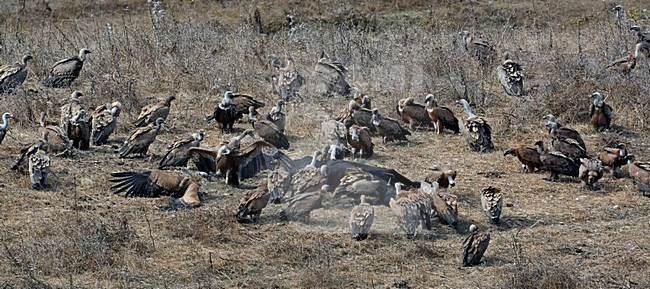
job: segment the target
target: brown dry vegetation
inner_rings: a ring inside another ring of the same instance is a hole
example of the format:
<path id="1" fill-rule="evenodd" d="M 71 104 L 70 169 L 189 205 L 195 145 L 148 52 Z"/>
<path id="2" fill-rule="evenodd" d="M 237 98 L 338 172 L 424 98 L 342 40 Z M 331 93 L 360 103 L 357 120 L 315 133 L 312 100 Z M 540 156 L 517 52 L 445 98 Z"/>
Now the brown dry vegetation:
<path id="1" fill-rule="evenodd" d="M 546 174 L 523 174 L 517 161 L 498 152 L 487 154 L 470 153 L 462 136 L 415 131 L 410 144 L 379 146 L 369 163 L 394 168 L 415 180 L 421 179 L 432 164 L 450 164 L 458 170 L 457 186 L 451 191 L 459 196 L 460 233 L 440 224 L 412 241 L 399 232 L 392 212 L 387 207 L 376 207 L 377 217 L 369 239 L 358 244 L 347 233 L 347 219 L 352 203 L 327 201 L 326 208 L 314 211 L 310 225 L 278 222 L 279 206 L 269 205 L 258 224 L 241 226 L 233 218 L 241 190 L 226 186 L 219 181 L 201 183 L 207 199 L 204 206 L 190 211 L 162 212 L 155 208 L 166 201 L 155 199 L 126 199 L 110 194 L 109 172 L 154 168 L 164 149 L 175 137 L 203 128 L 209 131 L 204 146 L 214 146 L 222 139 L 215 125 L 200 121 L 220 99 L 223 88 L 254 94 L 268 103 L 275 99 L 269 80 L 272 73 L 266 54 L 291 55 L 308 82 L 302 91 L 308 101 L 289 104 L 287 129 L 293 148 L 288 152 L 293 158 L 308 154 L 320 146 L 320 123 L 347 102 L 340 97 L 321 99 L 322 87 L 310 79 L 319 52 L 325 50 L 351 69 L 350 82 L 372 96 L 374 106 L 391 115 L 397 99 L 407 96 L 420 98 L 432 91 L 462 119 L 465 113 L 452 103 L 461 96 L 470 99 L 492 126 L 495 145 L 502 150 L 516 142 L 530 143 L 547 137 L 540 118 L 550 112 L 582 133 L 592 156 L 612 140 L 625 141 L 637 159 L 647 160 L 650 150 L 649 60 L 644 58 L 629 77 L 606 71 L 602 67 L 631 49 L 635 39 L 627 28 L 615 25 L 610 1 L 389 1 L 164 1 L 157 12 L 145 0 L 50 1 L 49 10 L 41 0 L 0 3 L 0 60 L 11 64 L 27 52 L 34 56 L 23 91 L 0 99 L 0 112 L 10 111 L 17 117 L 0 149 L 0 167 L 8 168 L 21 147 L 37 138 L 35 116 L 45 109 L 53 117 L 71 91 L 44 89 L 39 83 L 53 63 L 86 47 L 94 51 L 73 88 L 85 92 L 84 105 L 92 108 L 113 99 L 126 104 L 115 138 L 123 139 L 142 106 L 170 93 L 176 95 L 167 131 L 152 145 L 153 158 L 119 161 L 112 148 L 104 147 L 76 153 L 72 159 L 54 158 L 50 191 L 30 191 L 26 174 L 4 170 L 0 176 L 0 288 L 369 288 L 650 288 L 650 263 L 648 233 L 649 199 L 636 191 L 630 180 L 603 179 L 600 191 L 585 191 L 575 179 L 549 184 Z M 505 97 L 492 67 L 482 71 L 457 45 L 457 31 L 469 30 L 492 42 L 500 52 L 507 50 L 526 67 L 526 86 L 534 90 L 525 97 Z M 471 222 L 489 231 L 493 236 L 482 266 L 460 269 L 460 246 Z M 588 96 L 596 90 L 604 94 L 615 113 L 613 132 L 597 135 L 588 124 Z M 502 187 L 506 205 L 500 226 L 489 225 L 480 208 L 479 192 L 488 185 Z M 650 28 L 642 13 L 646 1 L 626 1 L 626 13 L 642 27 Z M 284 15 L 295 14 L 299 25 L 290 37 Z M 260 11 L 261 23 L 255 23 L 255 9 Z M 216 79 L 222 88 L 213 88 Z"/>

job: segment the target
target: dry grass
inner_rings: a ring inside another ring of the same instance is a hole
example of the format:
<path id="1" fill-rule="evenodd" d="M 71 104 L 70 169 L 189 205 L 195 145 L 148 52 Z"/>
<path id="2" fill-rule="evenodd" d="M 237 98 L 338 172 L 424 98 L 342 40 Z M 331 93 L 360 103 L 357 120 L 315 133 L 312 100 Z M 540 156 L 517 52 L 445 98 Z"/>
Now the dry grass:
<path id="1" fill-rule="evenodd" d="M 288 154 L 297 158 L 320 147 L 320 123 L 348 102 L 340 98 L 321 99 L 322 88 L 312 74 L 318 53 L 323 49 L 350 68 L 352 82 L 373 97 L 373 105 L 393 116 L 396 100 L 405 96 L 422 97 L 432 91 L 461 118 L 465 113 L 452 102 L 462 96 L 473 101 L 492 126 L 495 145 L 502 150 L 516 142 L 530 143 L 547 137 L 540 118 L 550 112 L 582 133 L 592 156 L 611 140 L 625 141 L 638 159 L 646 159 L 650 150 L 650 101 L 647 97 L 650 61 L 642 58 L 636 70 L 628 77 L 603 70 L 606 63 L 623 55 L 634 43 L 632 32 L 614 25 L 610 2 L 592 1 L 475 2 L 402 0 L 351 4 L 346 1 L 217 1 L 164 1 L 157 9 L 143 1 L 51 1 L 49 13 L 39 1 L 16 1 L 0 4 L 0 59 L 11 63 L 27 52 L 35 57 L 22 92 L 0 98 L 0 112 L 11 111 L 17 118 L 0 149 L 0 167 L 8 168 L 22 146 L 37 138 L 35 116 L 45 109 L 54 117 L 71 91 L 46 89 L 38 85 L 52 63 L 87 46 L 93 53 L 73 88 L 85 92 L 84 105 L 89 108 L 114 99 L 126 104 L 115 138 L 123 140 L 141 106 L 163 95 L 176 94 L 167 131 L 152 145 L 153 158 L 119 161 L 110 146 L 76 153 L 72 159 L 53 159 L 52 190 L 42 192 L 29 190 L 26 174 L 7 171 L 0 176 L 0 243 L 0 287 L 7 288 L 364 288 L 368 287 L 427 288 L 650 288 L 647 229 L 650 201 L 635 191 L 629 180 L 603 179 L 601 191 L 584 191 L 574 179 L 549 184 L 546 174 L 522 174 L 517 160 L 499 154 L 471 154 L 462 136 L 415 131 L 410 144 L 380 146 L 369 163 L 394 168 L 414 179 L 421 179 L 432 164 L 451 164 L 460 172 L 453 192 L 459 196 L 460 233 L 441 225 L 410 241 L 397 228 L 392 212 L 386 207 L 376 208 L 377 219 L 369 239 L 359 244 L 348 236 L 347 219 L 352 203 L 328 201 L 325 209 L 314 211 L 311 224 L 278 223 L 279 206 L 271 205 L 264 210 L 260 224 L 240 225 L 233 218 L 241 191 L 216 182 L 202 182 L 206 205 L 192 211 L 162 212 L 155 209 L 166 200 L 120 198 L 109 193 L 108 173 L 115 171 L 152 169 L 165 146 L 178 136 L 203 128 L 208 130 L 206 146 L 215 146 L 222 138 L 214 124 L 199 122 L 219 100 L 224 88 L 251 93 L 269 103 L 275 98 L 269 80 L 273 72 L 266 59 L 266 54 L 291 55 L 308 82 L 302 91 L 308 101 L 288 105 L 288 132 L 293 147 Z M 510 50 L 513 58 L 523 62 L 532 92 L 521 98 L 505 97 L 492 69 L 482 70 L 458 47 L 457 32 L 466 29 L 485 37 L 501 51 Z M 460 245 L 471 222 L 491 232 L 492 240 L 482 266 L 460 269 Z M 587 122 L 588 95 L 599 90 L 615 110 L 615 131 L 596 135 Z M 489 226 L 480 208 L 479 191 L 486 186 L 502 187 L 507 204 L 500 226 Z M 644 1 L 628 1 L 626 11 L 647 29 L 650 22 L 641 18 Z M 288 12 L 296 15 L 298 26 L 290 37 L 284 17 Z M 261 23 L 255 23 L 255 9 L 260 11 Z M 222 87 L 213 88 L 216 79 Z"/>

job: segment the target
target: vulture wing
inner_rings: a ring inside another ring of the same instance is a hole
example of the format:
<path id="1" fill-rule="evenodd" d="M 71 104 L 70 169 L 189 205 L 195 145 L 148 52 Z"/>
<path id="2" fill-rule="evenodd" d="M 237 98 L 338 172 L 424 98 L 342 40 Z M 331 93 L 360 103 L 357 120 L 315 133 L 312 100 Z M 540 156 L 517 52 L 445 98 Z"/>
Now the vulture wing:
<path id="1" fill-rule="evenodd" d="M 111 176 L 115 178 L 109 180 L 115 184 L 111 188 L 115 194 L 125 193 L 125 197 L 157 197 L 165 195 L 169 195 L 177 198 L 183 196 L 183 177 L 176 176 L 159 171 L 145 171 L 143 172 L 122 172 L 112 173 Z"/>
<path id="2" fill-rule="evenodd" d="M 242 154 L 244 158 L 240 165 L 240 172 L 241 170 L 240 179 L 249 178 L 264 170 L 273 170 L 274 166 L 273 162 L 275 158 L 279 159 L 282 166 L 288 171 L 292 171 L 294 167 L 293 161 L 287 155 L 280 151 L 273 145 L 263 140 L 259 140 L 243 149 Z"/>

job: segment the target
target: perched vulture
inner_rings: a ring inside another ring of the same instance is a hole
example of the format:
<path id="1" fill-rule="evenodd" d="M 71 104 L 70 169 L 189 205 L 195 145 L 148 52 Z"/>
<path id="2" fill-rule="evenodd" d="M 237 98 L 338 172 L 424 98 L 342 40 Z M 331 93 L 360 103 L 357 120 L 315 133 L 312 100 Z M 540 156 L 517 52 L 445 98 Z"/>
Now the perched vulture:
<path id="1" fill-rule="evenodd" d="M 504 54 L 504 60 L 502 64 L 497 67 L 497 74 L 503 88 L 506 94 L 513 96 L 520 96 L 524 92 L 523 85 L 523 78 L 522 69 L 519 63 L 509 59 L 509 55 L 506 51 Z"/>
<path id="2" fill-rule="evenodd" d="M 495 50 L 492 45 L 485 41 L 481 39 L 470 36 L 470 31 L 463 31 L 458 33 L 461 37 L 461 43 L 470 56 L 477 60 L 481 66 L 486 67 L 491 64 L 495 56 Z"/>
<path id="3" fill-rule="evenodd" d="M 79 51 L 79 55 L 77 56 L 62 60 L 58 62 L 53 66 L 48 75 L 43 81 L 42 84 L 47 87 L 60 88 L 66 88 L 71 86 L 72 81 L 74 81 L 79 75 L 84 63 L 87 59 L 87 55 L 91 53 L 91 51 L 85 48 L 84 48 Z"/>
<path id="4" fill-rule="evenodd" d="M 628 151 L 625 143 L 621 143 L 613 147 L 607 147 L 603 148 L 603 150 L 599 155 L 599 159 L 603 166 L 611 168 L 613 173 L 617 171 L 622 166 L 626 164 L 627 162 Z"/>
<path id="5" fill-rule="evenodd" d="M 224 97 L 222 101 L 218 107 L 223 108 L 227 108 L 232 105 L 235 111 L 235 120 L 242 119 L 244 114 L 249 114 L 249 118 L 253 116 L 257 115 L 257 109 L 265 106 L 264 102 L 257 101 L 253 96 L 244 94 L 234 93 L 231 91 L 225 91 Z"/>
<path id="6" fill-rule="evenodd" d="M 338 198 L 342 196 L 346 196 L 357 201 L 363 196 L 371 199 L 371 203 L 375 205 L 382 205 L 389 206 L 388 202 L 393 195 L 391 195 L 391 187 L 384 181 L 374 179 L 372 174 L 369 173 L 358 167 L 350 167 L 346 169 L 345 174 L 340 181 L 340 183 L 336 188 L 333 195 L 333 198 Z"/>
<path id="7" fill-rule="evenodd" d="M 226 184 L 235 186 L 239 186 L 241 180 L 255 176 L 258 172 L 269 169 L 273 169 L 273 160 L 277 158 L 281 163 L 283 167 L 289 171 L 293 168 L 293 161 L 274 146 L 262 140 L 259 140 L 242 149 L 229 149 L 227 145 L 223 145 L 217 149 L 213 149 L 198 147 L 189 148 L 189 154 L 198 170 L 203 172 L 210 173 L 218 172 L 225 180 Z"/>
<path id="8" fill-rule="evenodd" d="M 274 167 L 269 173 L 267 179 L 267 188 L 269 192 L 271 201 L 274 203 L 281 203 L 283 196 L 290 191 L 291 187 L 291 173 L 286 169 L 282 165 L 281 161 L 275 158 L 274 163 Z"/>
<path id="9" fill-rule="evenodd" d="M 134 130 L 119 150 L 119 156 L 124 157 L 130 154 L 139 154 L 143 157 L 147 152 L 149 147 L 155 140 L 161 128 L 161 125 L 166 123 L 163 118 L 159 118 L 154 122 L 145 127 L 139 127 Z"/>
<path id="10" fill-rule="evenodd" d="M 78 114 L 78 112 L 84 108 L 80 102 L 80 97 L 85 96 L 80 91 L 74 91 L 71 95 L 71 99 L 69 103 L 64 104 L 61 108 L 61 114 L 60 121 L 59 125 L 63 127 L 63 128 L 67 127 L 68 121 L 73 117 Z"/>
<path id="11" fill-rule="evenodd" d="M 579 143 L 581 147 L 586 148 L 585 144 L 579 133 L 575 130 L 571 128 L 562 125 L 561 123 L 557 122 L 555 117 L 551 114 L 550 114 L 543 117 L 543 119 L 547 120 L 548 122 L 552 122 L 556 124 L 555 127 L 555 132 L 559 137 L 566 138 L 570 138 L 575 140 Z M 550 135 L 553 130 L 553 126 L 548 126 Z"/>
<path id="12" fill-rule="evenodd" d="M 10 113 L 7 112 L 2 115 L 2 124 L 0 124 L 0 143 L 1 145 L 5 137 L 8 127 L 9 123 L 8 121 L 9 119 L 13 119 L 15 117 Z"/>
<path id="13" fill-rule="evenodd" d="M 425 177 L 425 182 L 431 184 L 436 183 L 439 188 L 450 188 L 455 186 L 455 179 L 457 175 L 457 171 L 450 166 L 445 165 L 443 166 L 435 166 L 431 168 L 431 172 Z"/>
<path id="14" fill-rule="evenodd" d="M 347 136 L 346 138 L 347 130 L 346 125 L 348 122 L 351 126 L 354 122 L 349 121 L 345 124 L 339 121 L 333 120 L 326 120 L 321 123 L 321 128 L 323 135 L 323 142 L 326 144 L 343 145 L 343 146 L 347 144 Z"/>
<path id="15" fill-rule="evenodd" d="M 167 146 L 168 150 L 161 160 L 158 169 L 162 169 L 170 167 L 186 167 L 189 160 L 189 154 L 188 150 L 193 147 L 199 147 L 204 138 L 205 132 L 204 130 L 200 130 L 188 137 L 176 139 L 174 143 Z"/>
<path id="16" fill-rule="evenodd" d="M 307 192 L 296 196 L 291 199 L 283 211 L 280 212 L 280 219 L 284 221 L 290 220 L 295 221 L 299 220 L 304 221 L 309 221 L 311 211 L 322 207 L 322 202 L 326 193 L 330 191 L 329 185 L 323 185 L 321 188 L 314 191 Z"/>
<path id="17" fill-rule="evenodd" d="M 593 102 L 590 106 L 590 111 L 591 123 L 596 131 L 601 131 L 610 127 L 612 115 L 612 109 L 609 105 L 604 102 L 600 93 L 596 92 L 591 95 L 590 98 L 594 98 Z"/>
<path id="18" fill-rule="evenodd" d="M 455 133 L 459 133 L 460 131 L 458 120 L 455 116 L 452 110 L 446 107 L 438 106 L 438 104 L 435 100 L 433 94 L 428 94 L 425 100 L 425 108 L 429 117 L 436 129 L 436 133 L 441 134 L 445 128 L 452 131 Z"/>
<path id="19" fill-rule="evenodd" d="M 44 189 L 48 186 L 45 184 L 47 176 L 50 171 L 51 162 L 49 154 L 37 148 L 37 151 L 31 154 L 29 158 L 29 169 L 31 188 L 36 190 L 40 190 Z"/>
<path id="20" fill-rule="evenodd" d="M 366 127 L 361 127 L 357 125 L 351 125 L 348 129 L 346 136 L 347 142 L 352 148 L 352 155 L 355 156 L 359 153 L 362 158 L 369 158 L 373 155 L 374 151 L 374 145 L 372 142 L 372 138 L 369 129 Z"/>
<path id="21" fill-rule="evenodd" d="M 282 106 L 286 104 L 284 100 L 280 100 L 276 102 L 276 104 L 267 115 L 266 120 L 271 122 L 277 126 L 279 131 L 284 134 L 286 122 L 286 117 L 285 113 L 282 112 Z"/>
<path id="22" fill-rule="evenodd" d="M 340 63 L 330 61 L 329 56 L 323 51 L 320 55 L 315 68 L 315 72 L 324 83 L 326 88 L 325 96 L 330 96 L 334 92 L 346 97 L 350 94 L 351 88 L 346 79 L 348 70 Z"/>
<path id="23" fill-rule="evenodd" d="M 522 167 L 525 172 L 532 172 L 543 169 L 543 165 L 540 159 L 540 154 L 535 146 L 529 146 L 521 144 L 515 144 L 512 148 L 504 151 L 504 156 L 511 155 L 516 156 L 521 163 L 522 163 Z"/>
<path id="24" fill-rule="evenodd" d="M 471 150 L 478 152 L 490 152 L 494 150 L 494 146 L 491 139 L 491 128 L 489 124 L 483 118 L 479 117 L 472 113 L 471 109 L 468 102 L 464 99 L 460 99 L 455 103 L 463 105 L 466 111 L 468 118 L 466 122 L 467 134 L 466 138 Z"/>
<path id="25" fill-rule="evenodd" d="M 17 87 L 23 84 L 26 79 L 27 75 L 27 62 L 32 59 L 32 55 L 24 55 L 22 58 L 22 63 L 16 63 L 13 65 L 0 67 L 0 93 L 11 93 L 15 92 Z"/>
<path id="26" fill-rule="evenodd" d="M 409 125 L 409 130 L 414 130 L 418 127 L 433 128 L 434 126 L 424 105 L 415 102 L 415 100 L 411 97 L 407 97 L 409 98 L 399 100 L 396 109 L 397 114 L 401 117 L 404 122 Z"/>
<path id="27" fill-rule="evenodd" d="M 41 136 L 41 140 L 44 142 L 43 149 L 48 153 L 55 153 L 59 155 L 64 155 L 68 154 L 72 146 L 71 140 L 67 137 L 67 133 L 59 126 L 51 123 L 47 123 L 45 119 L 47 114 L 44 111 L 41 115 L 40 122 L 39 132 Z"/>
<path id="28" fill-rule="evenodd" d="M 152 123 L 159 118 L 166 120 L 169 114 L 171 102 L 176 99 L 175 96 L 167 96 L 159 102 L 154 104 L 150 104 L 143 107 L 138 118 L 134 123 L 135 127 L 144 127 Z"/>
<path id="29" fill-rule="evenodd" d="M 616 71 L 624 75 L 628 75 L 637 65 L 637 60 L 644 45 L 643 43 L 636 44 L 634 53 L 629 52 L 627 56 L 617 59 L 609 63 L 605 68 L 607 69 Z"/>
<path id="30" fill-rule="evenodd" d="M 280 95 L 284 101 L 289 101 L 291 97 L 296 96 L 303 100 L 305 100 L 300 93 L 300 87 L 304 84 L 304 79 L 295 67 L 294 60 L 291 56 L 287 58 L 287 65 L 281 68 L 277 56 L 273 54 L 268 56 L 272 65 L 276 70 L 276 79 L 277 91 Z"/>
<path id="31" fill-rule="evenodd" d="M 373 206 L 367 203 L 364 195 L 361 195 L 360 200 L 360 204 L 355 206 L 352 210 L 349 219 L 350 231 L 352 235 L 357 241 L 361 241 L 366 239 L 374 220 L 374 210 Z"/>
<path id="32" fill-rule="evenodd" d="M 490 238 L 490 234 L 485 232 L 478 231 L 477 225 L 472 224 L 470 227 L 470 233 L 464 241 L 463 244 L 463 249 L 462 256 L 463 262 L 462 267 L 468 267 L 478 265 L 487 248 L 489 244 Z"/>
<path id="33" fill-rule="evenodd" d="M 488 220 L 491 224 L 498 224 L 502 210 L 503 202 L 502 194 L 501 189 L 490 186 L 482 191 L 481 196 L 481 200 L 482 208 L 487 216 Z"/>
<path id="34" fill-rule="evenodd" d="M 389 204 L 391 210 L 395 213 L 399 227 L 405 231 L 408 238 L 412 238 L 416 236 L 423 226 L 424 227 L 429 230 L 431 229 L 431 223 L 432 201 L 431 196 L 419 189 L 408 191 L 402 191 L 401 187 L 401 183 L 397 182 L 395 183 L 396 197 L 390 199 Z"/>
<path id="35" fill-rule="evenodd" d="M 582 185 L 586 186 L 592 190 L 596 188 L 595 183 L 602 178 L 603 174 L 603 169 L 602 164 L 600 160 L 594 159 L 580 158 L 581 163 L 579 169 L 579 179 L 581 179 Z"/>
<path id="36" fill-rule="evenodd" d="M 379 135 L 382 139 L 382 143 L 385 144 L 389 141 L 409 141 L 406 137 L 407 135 L 411 135 L 411 132 L 402 127 L 395 119 L 382 117 L 379 113 L 378 109 L 373 109 L 372 114 L 372 123 L 376 129 Z"/>
<path id="37" fill-rule="evenodd" d="M 277 126 L 273 123 L 269 121 L 265 120 L 257 120 L 256 118 L 249 115 L 249 121 L 251 122 L 256 134 L 261 138 L 271 144 L 280 149 L 289 149 L 290 144 L 285 134 L 281 132 Z"/>
<path id="38" fill-rule="evenodd" d="M 77 112 L 77 114 L 68 121 L 66 130 L 68 137 L 72 142 L 72 147 L 82 150 L 88 150 L 90 147 L 91 129 L 90 124 L 82 118 L 87 115 L 86 110 L 82 109 Z"/>
<path id="39" fill-rule="evenodd" d="M 557 124 L 553 122 L 549 122 L 545 125 L 551 128 L 550 134 L 553 139 L 551 145 L 555 151 L 557 151 L 572 159 L 576 163 L 580 163 L 579 158 L 589 158 L 585 149 L 578 141 L 574 139 L 561 136 L 558 132 L 557 128 Z"/>
<path id="40" fill-rule="evenodd" d="M 119 102 L 114 102 L 112 103 L 99 106 L 92 115 L 92 121 L 91 119 L 92 129 L 91 136 L 92 144 L 98 146 L 108 143 L 108 139 L 113 132 L 116 127 L 117 119 L 121 111 L 122 104 Z"/>
<path id="41" fill-rule="evenodd" d="M 111 187 L 114 194 L 124 193 L 124 197 L 139 197 L 156 198 L 162 196 L 169 196 L 173 198 L 169 200 L 169 206 L 171 209 L 192 208 L 197 207 L 201 205 L 201 200 L 199 196 L 199 184 L 189 176 L 184 177 L 175 175 L 159 170 L 135 172 L 121 172 L 111 173 L 112 178 L 110 181 L 116 184 Z"/>
<path id="42" fill-rule="evenodd" d="M 259 218 L 262 212 L 262 209 L 266 207 L 270 199 L 271 195 L 267 187 L 267 182 L 263 181 L 256 189 L 249 190 L 242 193 L 243 194 L 236 217 L 238 222 L 256 222 Z"/>
<path id="43" fill-rule="evenodd" d="M 544 150 L 543 142 L 538 140 L 535 144 L 540 155 L 540 160 L 544 166 L 545 170 L 551 171 L 551 174 L 549 180 L 553 182 L 557 180 L 559 175 L 563 175 L 575 177 L 578 177 L 579 173 L 579 166 L 573 159 L 566 156 L 559 151 L 555 151 L 549 152 Z"/>
<path id="44" fill-rule="evenodd" d="M 393 169 L 379 167 L 353 162 L 342 160 L 331 160 L 327 162 L 328 173 L 327 171 L 328 181 L 328 185 L 335 188 L 339 185 L 348 168 L 355 167 L 359 168 L 372 175 L 374 179 L 380 180 L 388 185 L 393 186 L 396 182 L 400 182 L 404 186 L 408 188 L 419 188 L 421 184 L 418 182 L 413 181 L 404 176 Z"/>
<path id="45" fill-rule="evenodd" d="M 424 184 L 422 189 L 430 195 L 432 200 L 432 205 L 434 210 L 440 221 L 445 223 L 449 225 L 455 229 L 457 228 L 458 220 L 457 196 L 452 194 L 448 192 L 444 192 L 440 191 L 438 183 L 434 181 L 429 186 L 429 183 Z"/>
<path id="46" fill-rule="evenodd" d="M 645 196 L 650 195 L 650 162 L 632 161 L 628 168 L 630 177 L 632 179 L 638 190 L 644 193 Z"/>

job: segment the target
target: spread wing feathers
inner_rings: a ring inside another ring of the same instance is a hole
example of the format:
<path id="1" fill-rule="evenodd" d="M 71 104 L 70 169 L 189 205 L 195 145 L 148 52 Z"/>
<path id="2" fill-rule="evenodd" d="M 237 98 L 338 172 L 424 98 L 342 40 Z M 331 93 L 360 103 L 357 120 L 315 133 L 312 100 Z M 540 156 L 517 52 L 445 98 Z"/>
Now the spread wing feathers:
<path id="1" fill-rule="evenodd" d="M 395 182 L 399 182 L 410 188 L 415 188 L 420 187 L 420 183 L 412 181 L 403 175 L 393 169 L 377 167 L 343 160 L 331 160 L 327 162 L 328 173 L 327 175 L 329 187 L 335 188 L 340 184 L 340 180 L 344 177 L 347 168 L 356 167 L 372 175 L 374 179 L 380 180 L 388 185 L 393 186 Z"/>
<path id="2" fill-rule="evenodd" d="M 244 179 L 249 178 L 264 170 L 272 170 L 274 167 L 273 163 L 275 159 L 279 160 L 282 167 L 289 171 L 293 170 L 293 160 L 285 154 L 269 143 L 262 140 L 258 140 L 241 151 L 244 158 L 240 166 L 241 173 L 240 178 Z"/>
<path id="3" fill-rule="evenodd" d="M 265 106 L 265 103 L 256 100 L 253 96 L 245 94 L 236 93 L 230 98 L 232 98 L 232 102 L 237 110 L 237 111 L 246 113 L 249 111 L 249 107 L 253 107 L 256 109 L 260 108 Z"/>
<path id="4" fill-rule="evenodd" d="M 280 212 L 280 216 L 281 220 L 297 220 L 304 219 L 308 218 L 310 213 L 314 210 L 322 207 L 322 203 L 324 196 L 320 191 L 315 191 L 298 195 L 291 199 L 283 211 Z"/>
<path id="5" fill-rule="evenodd" d="M 111 187 L 114 194 L 119 194 L 124 193 L 124 197 L 146 197 L 153 198 L 163 196 L 181 197 L 189 182 L 189 178 L 185 178 L 178 176 L 155 170 L 156 171 L 130 172 L 121 172 L 111 173 L 112 178 L 110 181 L 116 184 Z"/>
<path id="6" fill-rule="evenodd" d="M 367 238 L 368 234 L 373 223 L 375 214 L 372 206 L 366 203 L 362 203 L 353 207 L 350 215 L 349 222 L 351 234 L 358 240 L 362 240 Z"/>
<path id="7" fill-rule="evenodd" d="M 245 191 L 240 202 L 239 208 L 236 216 L 237 220 L 241 222 L 244 221 L 247 216 L 253 216 L 254 221 L 261 215 L 262 209 L 266 207 L 270 199 L 271 194 L 267 188 L 266 184 L 264 181 L 258 188 L 251 190 Z"/>
<path id="8" fill-rule="evenodd" d="M 585 144 L 579 133 L 575 130 L 571 128 L 563 126 L 559 126 L 561 124 L 558 124 L 558 127 L 556 131 L 557 133 L 558 138 L 569 138 L 575 140 L 579 143 L 582 148 L 586 148 Z"/>
<path id="9" fill-rule="evenodd" d="M 463 243 L 463 266 L 471 266 L 478 265 L 487 248 L 489 244 L 490 238 L 490 234 L 478 231 L 475 231 L 468 236 Z"/>
<path id="10" fill-rule="evenodd" d="M 216 152 L 212 149 L 203 148 L 199 147 L 189 148 L 188 153 L 194 164 L 199 171 L 207 173 L 216 173 L 217 169 Z"/>
<path id="11" fill-rule="evenodd" d="M 490 223 L 494 224 L 498 223 L 501 214 L 503 202 L 501 190 L 498 188 L 492 187 L 490 186 L 482 191 L 481 196 L 481 201 L 482 207 Z"/>
<path id="12" fill-rule="evenodd" d="M 596 182 L 602 178 L 603 174 L 603 169 L 601 161 L 596 159 L 585 159 L 581 159 L 581 164 L 579 168 L 579 174 L 578 176 L 584 184 L 593 187 Z"/>
<path id="13" fill-rule="evenodd" d="M 446 192 L 438 192 L 433 194 L 433 206 L 440 220 L 445 222 L 451 226 L 451 227 L 456 228 L 458 221 L 457 196 Z"/>
<path id="14" fill-rule="evenodd" d="M 164 102 L 158 102 L 160 103 L 150 104 L 143 107 L 140 114 L 138 118 L 134 124 L 137 127 L 142 127 L 154 122 L 156 119 L 161 118 L 166 119 L 170 111 L 170 107 Z"/>
<path id="15" fill-rule="evenodd" d="M 76 56 L 71 58 L 62 60 L 56 63 L 51 70 L 47 77 L 43 80 L 42 84 L 47 87 L 52 87 L 56 88 L 69 87 L 71 84 L 79 75 L 84 63 L 79 57 Z"/>
<path id="16" fill-rule="evenodd" d="M 113 132 L 115 128 L 117 120 L 116 116 L 113 116 L 107 109 L 97 114 L 93 114 L 92 121 L 92 141 L 93 145 L 101 145 L 107 142 L 109 137 Z"/>
<path id="17" fill-rule="evenodd" d="M 173 144 L 168 146 L 168 150 L 161 160 L 159 164 L 159 168 L 171 167 L 186 166 L 190 156 L 188 150 L 193 147 L 200 147 L 200 141 L 197 141 L 194 136 L 189 136 L 191 137 L 181 138 L 176 140 Z"/>
<path id="18" fill-rule="evenodd" d="M 494 146 L 491 139 L 491 127 L 484 119 L 480 118 L 476 118 L 466 121 L 466 127 L 468 131 L 467 138 L 468 143 L 470 147 L 473 151 L 480 152 L 490 152 L 494 150 Z"/>
<path id="19" fill-rule="evenodd" d="M 284 133 L 280 132 L 279 128 L 273 123 L 266 120 L 260 120 L 254 122 L 254 127 L 255 131 L 262 139 L 278 148 L 285 149 L 289 149 L 290 145 L 286 136 Z"/>

